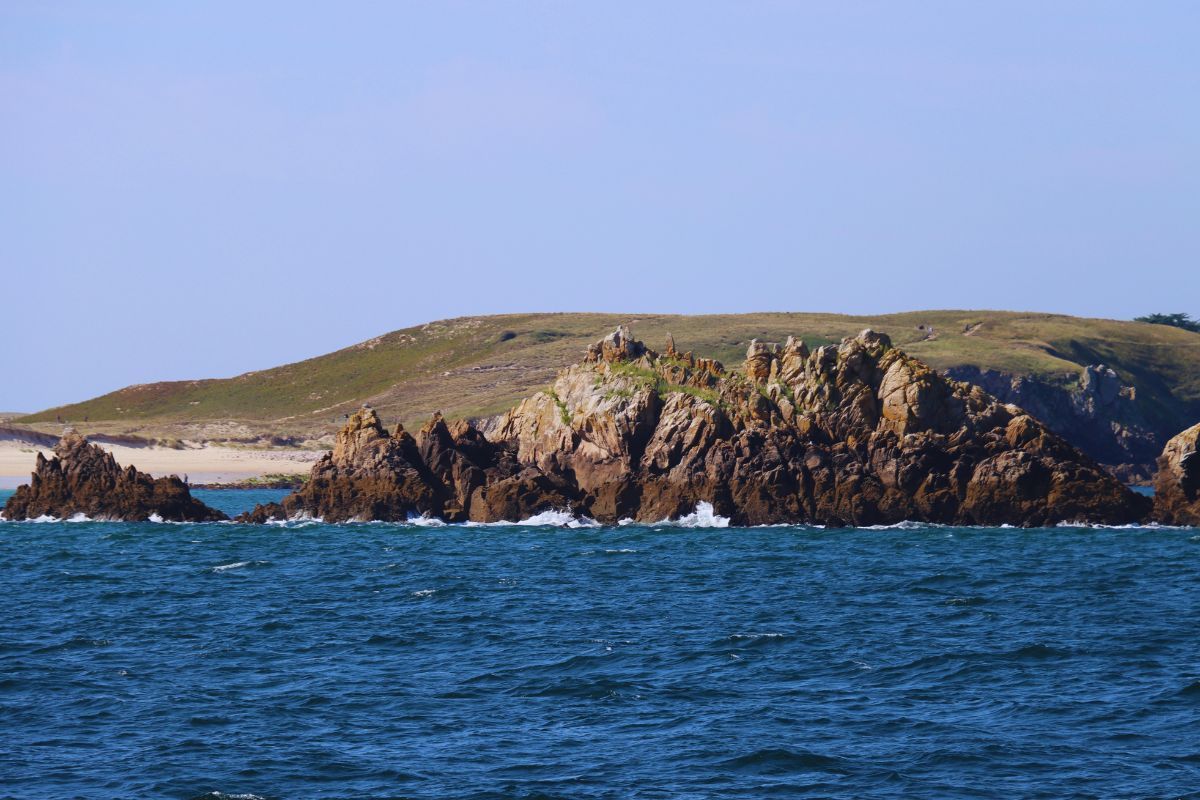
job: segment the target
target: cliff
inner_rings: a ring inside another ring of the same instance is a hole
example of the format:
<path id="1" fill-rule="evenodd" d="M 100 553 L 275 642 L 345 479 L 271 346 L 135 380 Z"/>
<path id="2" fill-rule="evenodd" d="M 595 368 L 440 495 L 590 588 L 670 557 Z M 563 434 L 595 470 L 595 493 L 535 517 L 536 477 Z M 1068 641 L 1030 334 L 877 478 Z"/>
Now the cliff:
<path id="1" fill-rule="evenodd" d="M 1154 473 L 1156 459 L 1164 443 L 1177 428 L 1174 416 L 1161 414 L 1152 419 L 1138 402 L 1137 387 L 1125 383 L 1114 369 L 1104 364 L 1091 364 L 1081 371 L 1077 382 L 1054 380 L 1047 376 L 1018 375 L 970 366 L 955 367 L 945 371 L 948 377 L 976 384 L 1003 402 L 1018 405 L 1059 435 L 1105 466 L 1115 475 L 1127 483 L 1148 483 Z"/>
<path id="2" fill-rule="evenodd" d="M 871 330 L 812 351 L 791 337 L 782 346 L 751 342 L 742 371 L 727 371 L 720 362 L 676 351 L 672 339 L 661 356 L 621 328 L 590 347 L 583 362 L 561 371 L 550 387 L 523 400 L 484 434 L 465 421 L 448 426 L 438 414 L 413 437 L 401 428 L 388 434 L 372 409 L 358 411 L 338 435 L 336 450 L 315 466 L 309 483 L 278 506 L 259 508 L 245 519 L 258 521 L 307 514 L 331 521 L 354 519 L 401 520 L 418 513 L 453 520 L 518 520 L 551 508 L 569 509 L 607 523 L 627 518 L 648 522 L 681 516 L 705 501 L 736 524 L 803 523 L 868 525 L 913 520 L 959 524 L 1049 525 L 1065 520 L 1122 523 L 1140 520 L 1150 502 L 1126 489 L 1099 466 L 1015 406 L 1002 404 L 979 388 L 945 378 Z"/>
<path id="3" fill-rule="evenodd" d="M 216 521 L 226 519 L 226 515 L 192 498 L 186 485 L 176 477 L 154 478 L 132 467 L 120 468 L 113 456 L 76 433 L 68 433 L 55 445 L 53 458 L 47 459 L 39 452 L 30 484 L 20 486 L 4 507 L 3 516 L 9 520 L 21 520 L 49 516 L 65 519 L 80 514 L 98 520 L 144 521 L 154 515 L 166 521 Z"/>

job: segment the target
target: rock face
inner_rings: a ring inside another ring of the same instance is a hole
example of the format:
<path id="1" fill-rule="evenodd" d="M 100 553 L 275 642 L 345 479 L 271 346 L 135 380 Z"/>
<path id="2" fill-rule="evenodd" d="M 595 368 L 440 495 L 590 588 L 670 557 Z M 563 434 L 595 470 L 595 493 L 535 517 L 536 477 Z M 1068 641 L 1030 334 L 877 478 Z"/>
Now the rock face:
<path id="1" fill-rule="evenodd" d="M 20 486 L 4 507 L 4 519 L 19 520 L 48 516 L 66 519 L 81 513 L 92 519 L 142 521 L 156 515 L 165 521 L 215 521 L 227 519 L 226 515 L 191 497 L 188 487 L 177 477 L 154 478 L 131 467 L 121 468 L 112 455 L 75 433 L 68 433 L 54 447 L 54 457 L 48 460 L 39 452 L 30 484 Z"/>
<path id="2" fill-rule="evenodd" d="M 551 387 L 528 398 L 490 427 L 486 437 L 465 421 L 448 426 L 438 415 L 414 437 L 401 430 L 389 434 L 369 408 L 356 414 L 339 436 L 335 451 L 315 466 L 309 484 L 277 506 L 260 508 L 246 518 L 252 521 L 307 513 L 327 519 L 401 519 L 423 513 L 451 520 L 518 520 L 548 509 L 565 509 L 609 523 L 625 518 L 651 522 L 688 514 L 703 500 L 737 524 L 802 523 L 867 525 L 913 520 L 957 524 L 1047 525 L 1065 520 L 1116 523 L 1136 522 L 1148 512 L 1149 501 L 1128 490 L 1096 464 L 1015 406 L 1003 404 L 976 387 L 950 380 L 891 346 L 889 338 L 871 331 L 813 351 L 792 338 L 780 346 L 752 342 L 743 371 L 727 371 L 719 362 L 676 351 L 673 340 L 661 357 L 622 328 L 589 348 L 584 362 L 561 371 Z"/>
<path id="3" fill-rule="evenodd" d="M 485 522 L 523 519 L 547 508 L 567 508 L 573 506 L 573 497 L 558 489 L 568 489 L 564 480 L 520 465 L 514 448 L 489 441 L 469 423 L 461 420 L 450 426 L 437 414 L 414 437 L 399 426 L 389 434 L 372 408 L 357 411 L 338 435 L 334 450 L 315 464 L 307 483 L 280 503 L 261 506 L 237 519 L 244 522 L 261 522 L 306 516 L 333 522 L 356 520 L 403 521 L 415 516 L 429 516 L 455 522 L 471 520 Z"/>
<path id="4" fill-rule="evenodd" d="M 1110 471 L 1125 481 L 1148 481 L 1154 472 L 1154 463 L 1165 441 L 1179 427 L 1170 414 L 1153 422 L 1149 420 L 1138 403 L 1135 387 L 1124 385 L 1114 369 L 1102 364 L 1094 364 L 1083 368 L 1076 385 L 1066 380 L 1061 384 L 1028 376 L 1015 376 L 991 370 L 981 370 L 973 366 L 953 368 L 947 372 L 950 377 L 980 386 L 1003 402 L 1016 404 L 1030 413 L 1052 430 L 1106 466 Z"/>
<path id="5" fill-rule="evenodd" d="M 1196 453 L 1200 446 L 1200 423 L 1170 439 L 1158 461 L 1158 471 L 1155 482 L 1154 519 L 1165 524 L 1200 526 L 1200 456 Z"/>

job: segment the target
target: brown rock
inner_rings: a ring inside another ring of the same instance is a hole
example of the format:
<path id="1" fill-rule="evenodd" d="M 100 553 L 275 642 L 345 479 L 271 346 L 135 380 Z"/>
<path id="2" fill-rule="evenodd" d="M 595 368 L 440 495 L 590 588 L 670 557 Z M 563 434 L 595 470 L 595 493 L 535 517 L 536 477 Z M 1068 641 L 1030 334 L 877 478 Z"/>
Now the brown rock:
<path id="1" fill-rule="evenodd" d="M 192 522 L 217 521 L 227 519 L 226 515 L 191 497 L 188 487 L 176 476 L 155 479 L 131 466 L 122 468 L 108 452 L 73 431 L 63 436 L 54 449 L 54 456 L 48 460 L 39 452 L 30 483 L 19 487 L 4 508 L 4 519 L 19 520 L 48 516 L 66 519 L 79 514 L 98 520 L 144 521 L 155 515 L 165 521 Z"/>
<path id="2" fill-rule="evenodd" d="M 1170 439 L 1158 461 L 1158 471 L 1155 479 L 1154 520 L 1165 524 L 1200 526 L 1200 455 L 1196 455 L 1200 444 L 1200 423 Z"/>
<path id="3" fill-rule="evenodd" d="M 744 373 L 727 373 L 718 362 L 679 356 L 671 339 L 663 359 L 634 339 L 624 326 L 590 348 L 584 362 L 560 372 L 553 385 L 518 404 L 483 435 L 467 423 L 446 424 L 438 415 L 414 439 L 401 432 L 389 438 L 372 412 L 360 412 L 340 435 L 334 453 L 315 466 L 309 483 L 270 514 L 302 511 L 331 520 L 352 518 L 397 519 L 423 512 L 451 520 L 516 521 L 549 509 L 565 509 L 611 523 L 627 516 L 646 523 L 690 513 L 702 501 L 737 524 L 799 523 L 874 525 L 909 520 L 959 524 L 1049 525 L 1062 521 L 1125 523 L 1141 519 L 1149 504 L 1017 407 L 1000 403 L 977 387 L 947 379 L 892 346 L 887 336 L 870 331 L 811 352 L 792 338 L 782 346 L 750 343 Z"/>

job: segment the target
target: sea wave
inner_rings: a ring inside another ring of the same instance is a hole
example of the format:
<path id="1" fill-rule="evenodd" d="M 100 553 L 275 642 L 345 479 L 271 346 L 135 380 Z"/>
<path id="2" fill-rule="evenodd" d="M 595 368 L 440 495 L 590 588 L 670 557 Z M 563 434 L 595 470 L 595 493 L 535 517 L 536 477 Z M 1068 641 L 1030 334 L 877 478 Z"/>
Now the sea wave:
<path id="1" fill-rule="evenodd" d="M 715 514 L 712 503 L 705 501 L 699 501 L 693 513 L 681 517 L 676 520 L 667 519 L 652 524 L 656 526 L 669 526 L 689 528 L 730 528 L 730 518 Z"/>
<path id="2" fill-rule="evenodd" d="M 269 561 L 261 560 L 249 560 L 243 561 L 233 562 L 212 567 L 210 571 L 214 573 L 221 573 L 233 570 L 241 569 L 247 567 L 263 566 L 269 564 Z"/>
<path id="3" fill-rule="evenodd" d="M 1061 521 L 1054 527 L 1061 528 L 1074 528 L 1106 530 L 1157 531 L 1184 530 L 1193 529 L 1188 526 L 1180 526 L 1166 525 L 1154 522 L 1146 523 L 1132 523 L 1117 525 L 1079 521 Z"/>
<path id="4" fill-rule="evenodd" d="M 860 526 L 856 529 L 863 530 L 881 531 L 884 530 L 915 530 L 934 529 L 952 527 L 943 524 L 933 523 L 925 523 L 907 520 L 891 524 L 887 524 Z"/>
<path id="5" fill-rule="evenodd" d="M 483 523 L 470 521 L 461 524 L 465 527 L 511 527 L 515 526 L 536 527 L 596 528 L 603 527 L 600 523 L 593 519 L 585 516 L 577 516 L 566 510 L 547 510 L 517 522 L 507 521 L 499 521 Z"/>

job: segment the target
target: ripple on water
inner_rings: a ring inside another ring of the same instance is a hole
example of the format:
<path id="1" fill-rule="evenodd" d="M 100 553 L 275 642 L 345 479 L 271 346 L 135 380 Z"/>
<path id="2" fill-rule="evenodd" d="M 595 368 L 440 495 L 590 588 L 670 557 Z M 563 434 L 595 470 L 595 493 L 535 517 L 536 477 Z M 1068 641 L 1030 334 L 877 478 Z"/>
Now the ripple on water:
<path id="1" fill-rule="evenodd" d="M 682 528 L 674 525 L 600 527 L 564 517 L 524 526 L 327 525 L 315 520 L 281 526 L 5 523 L 0 588 L 7 606 L 0 620 L 1 793 L 17 797 L 165 797 L 245 800 L 293 797 L 531 798 L 694 797 L 1185 797 L 1200 785 L 1196 642 L 1197 530 L 961 529 L 905 525 L 876 530 Z M 236 492 L 216 500 L 236 513 Z"/>

